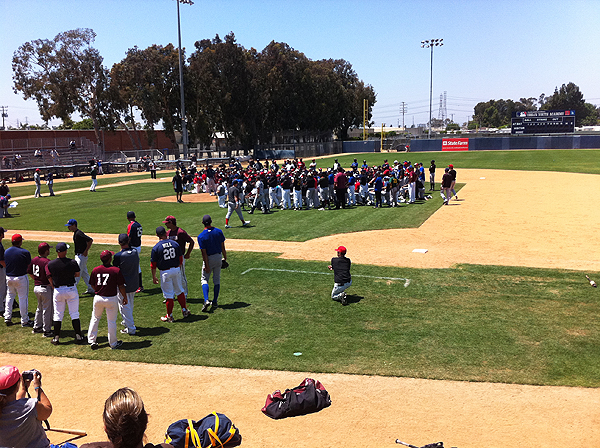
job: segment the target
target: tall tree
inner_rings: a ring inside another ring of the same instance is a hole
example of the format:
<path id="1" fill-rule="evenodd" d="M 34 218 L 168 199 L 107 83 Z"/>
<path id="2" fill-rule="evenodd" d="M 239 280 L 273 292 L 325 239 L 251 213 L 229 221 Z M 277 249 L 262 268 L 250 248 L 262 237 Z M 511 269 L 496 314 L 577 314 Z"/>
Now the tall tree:
<path id="1" fill-rule="evenodd" d="M 73 113 L 77 112 L 83 117 L 92 119 L 97 141 L 101 142 L 99 133 L 101 116 L 100 105 L 108 81 L 106 68 L 102 65 L 103 59 L 97 50 L 91 46 L 97 36 L 92 29 L 77 29 L 60 33 L 51 40 L 45 39 L 34 40 L 21 45 L 14 54 L 12 62 L 13 76 L 13 89 L 15 93 L 22 93 L 25 99 L 33 99 L 37 102 L 41 117 L 47 122 L 54 117 L 68 121 Z"/>
<path id="2" fill-rule="evenodd" d="M 567 84 L 563 84 L 560 88 L 556 87 L 553 96 L 547 97 L 542 109 L 545 110 L 575 110 L 575 114 L 576 126 L 580 126 L 582 122 L 586 119 L 589 113 L 589 109 L 586 107 L 583 95 L 578 86 L 571 82 Z"/>
<path id="3" fill-rule="evenodd" d="M 179 85 L 178 51 L 171 43 L 165 46 L 153 45 L 141 51 L 138 47 L 129 49 L 125 58 L 113 68 L 113 73 L 116 82 L 125 98 L 125 102 L 139 109 L 148 129 L 152 132 L 157 124 L 162 123 L 165 133 L 172 142 L 174 148 L 178 147 L 174 132 L 181 129 L 181 121 L 178 116 L 180 108 Z"/>

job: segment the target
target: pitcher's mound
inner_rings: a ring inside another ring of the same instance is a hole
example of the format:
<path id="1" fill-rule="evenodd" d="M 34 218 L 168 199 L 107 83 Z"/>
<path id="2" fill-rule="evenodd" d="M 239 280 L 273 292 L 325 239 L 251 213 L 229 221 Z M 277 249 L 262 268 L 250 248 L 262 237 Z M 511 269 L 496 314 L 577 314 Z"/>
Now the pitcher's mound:
<path id="1" fill-rule="evenodd" d="M 218 196 L 212 196 L 207 193 L 193 194 L 195 193 L 189 193 L 183 195 L 182 199 L 184 202 L 193 203 L 218 202 Z M 176 197 L 173 193 L 173 195 L 157 198 L 154 200 L 161 202 L 176 202 Z"/>

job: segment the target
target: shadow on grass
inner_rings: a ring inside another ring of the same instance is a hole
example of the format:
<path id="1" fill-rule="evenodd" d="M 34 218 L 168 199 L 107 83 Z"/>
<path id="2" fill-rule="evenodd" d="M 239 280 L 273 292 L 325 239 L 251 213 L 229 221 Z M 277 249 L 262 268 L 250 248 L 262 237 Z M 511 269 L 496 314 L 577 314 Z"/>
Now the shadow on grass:
<path id="1" fill-rule="evenodd" d="M 170 329 L 166 327 L 162 326 L 159 326 L 155 327 L 136 327 L 136 334 L 131 336 L 145 336 L 143 337 L 152 336 L 158 336 L 170 332 Z"/>
<path id="2" fill-rule="evenodd" d="M 348 295 L 347 294 L 346 299 L 348 305 L 356 303 L 358 303 L 365 298 L 363 296 L 353 295 Z"/>
<path id="3" fill-rule="evenodd" d="M 230 304 L 219 304 L 219 308 L 230 310 L 244 308 L 251 306 L 251 304 L 244 302 L 239 302 L 235 302 Z"/>

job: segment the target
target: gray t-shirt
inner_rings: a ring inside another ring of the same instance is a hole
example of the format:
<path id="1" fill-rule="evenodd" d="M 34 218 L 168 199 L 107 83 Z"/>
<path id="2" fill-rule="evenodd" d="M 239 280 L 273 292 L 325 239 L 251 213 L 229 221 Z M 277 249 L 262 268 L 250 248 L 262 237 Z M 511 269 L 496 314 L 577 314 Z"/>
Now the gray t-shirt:
<path id="1" fill-rule="evenodd" d="M 113 262 L 113 266 L 119 267 L 125 280 L 125 289 L 127 293 L 134 292 L 139 288 L 139 256 L 137 250 L 133 248 L 127 248 L 129 249 L 124 249 L 114 255 Z"/>
<path id="2" fill-rule="evenodd" d="M 4 447 L 25 448 L 48 448 L 50 443 L 44 432 L 41 421 L 37 420 L 37 408 L 36 410 L 37 399 L 31 398 L 23 398 L 6 404 L 2 409 L 0 415 L 0 446 Z"/>

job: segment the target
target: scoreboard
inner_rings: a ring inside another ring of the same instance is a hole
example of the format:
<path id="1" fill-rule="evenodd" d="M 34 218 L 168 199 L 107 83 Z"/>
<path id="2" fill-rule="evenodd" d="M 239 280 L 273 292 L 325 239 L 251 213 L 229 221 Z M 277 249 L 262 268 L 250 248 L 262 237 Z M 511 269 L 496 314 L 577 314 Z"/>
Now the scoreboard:
<path id="1" fill-rule="evenodd" d="M 512 117 L 512 121 L 511 134 L 536 134 L 559 133 L 565 133 L 574 132 L 575 124 L 575 111 L 571 110 L 553 111 L 540 110 L 536 111 L 525 111 L 513 112 Z"/>

